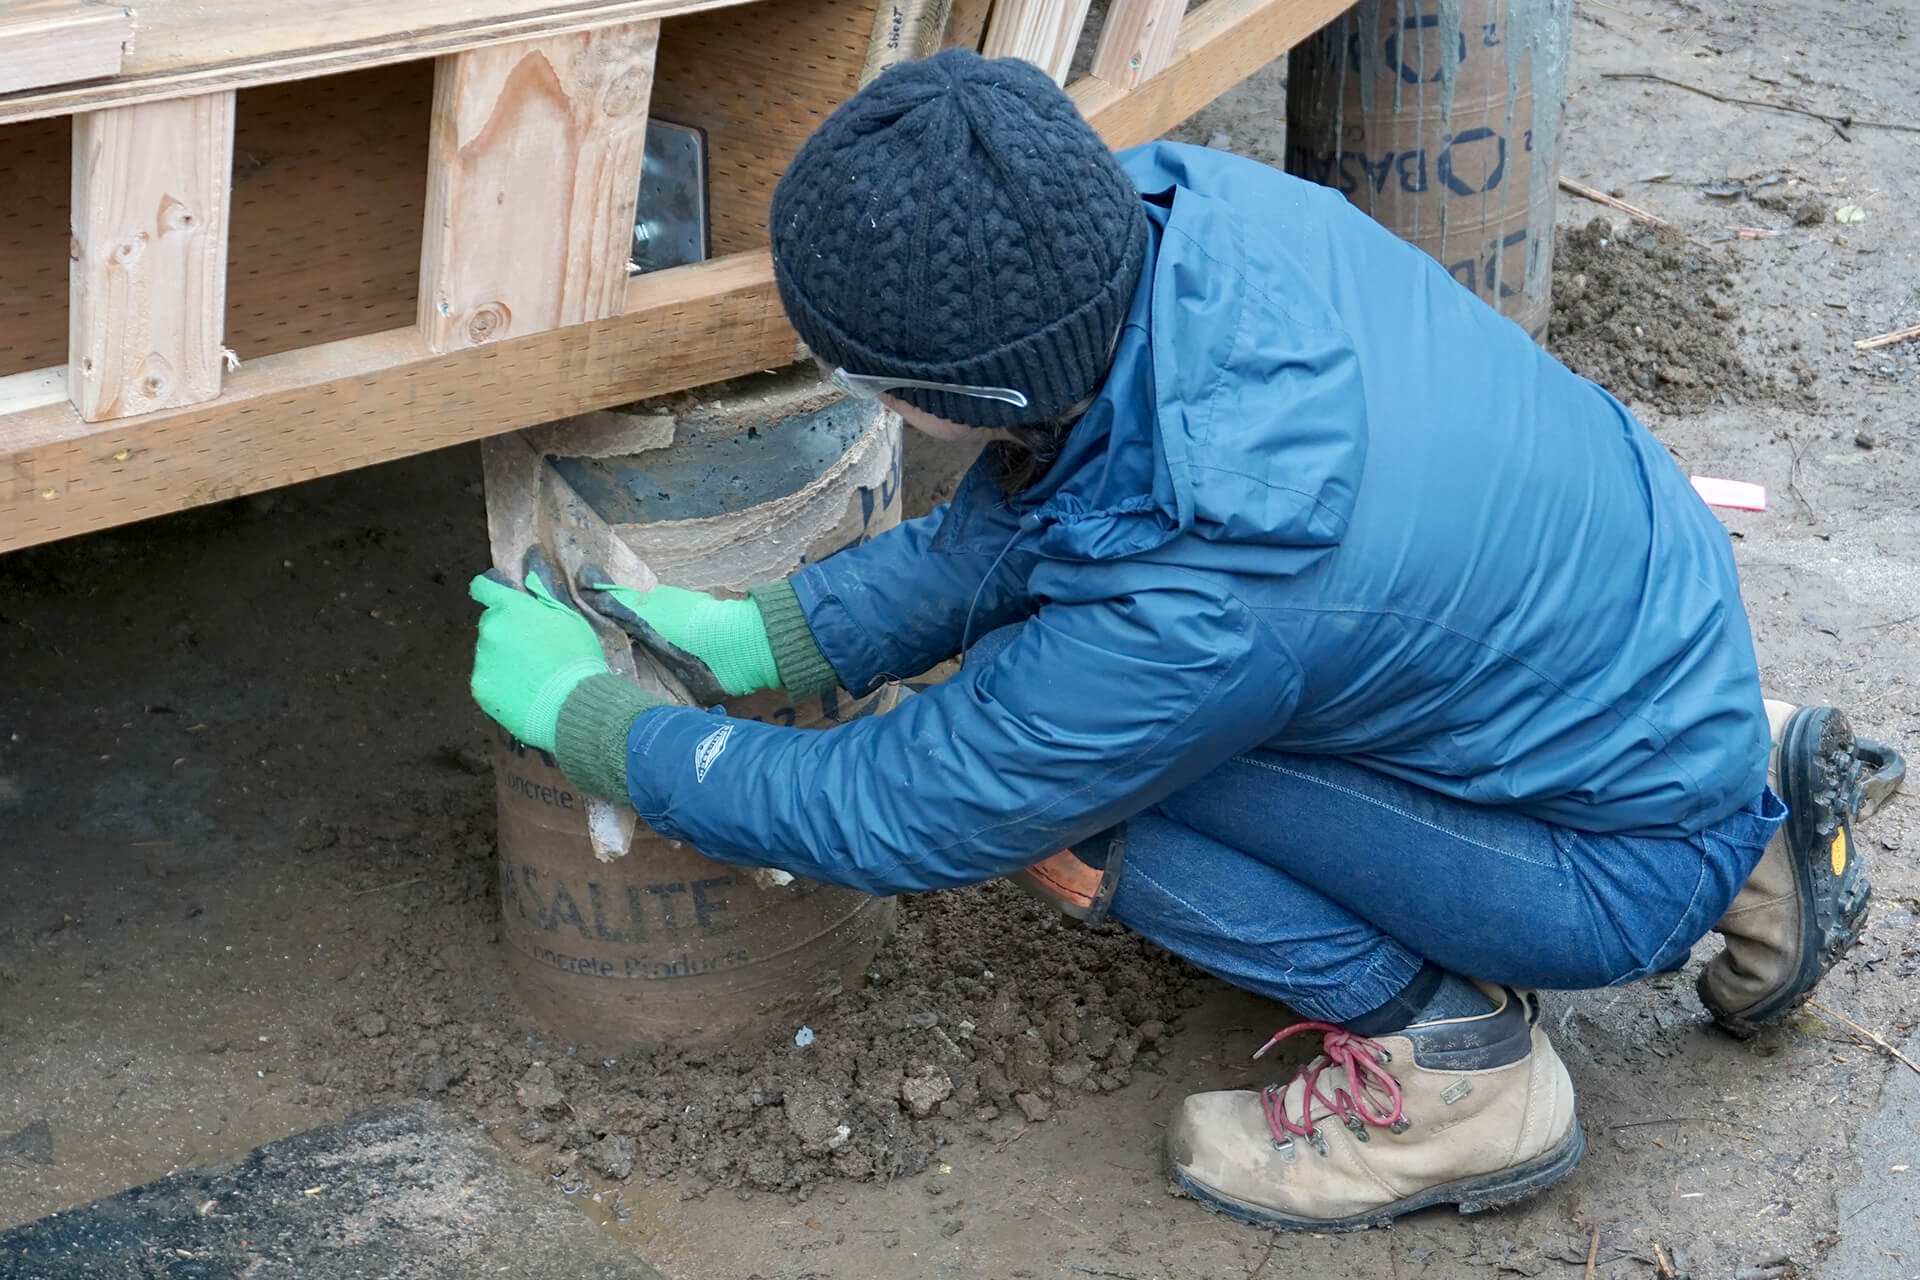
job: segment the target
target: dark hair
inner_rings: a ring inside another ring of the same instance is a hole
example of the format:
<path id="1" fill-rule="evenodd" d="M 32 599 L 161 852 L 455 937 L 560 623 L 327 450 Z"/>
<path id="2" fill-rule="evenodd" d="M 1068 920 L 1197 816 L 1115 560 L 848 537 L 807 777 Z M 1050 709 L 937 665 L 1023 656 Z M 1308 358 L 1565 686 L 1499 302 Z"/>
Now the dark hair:
<path id="1" fill-rule="evenodd" d="M 994 481 L 1004 496 L 1012 497 L 1039 483 L 1048 473 L 1061 454 L 1070 433 L 1083 412 L 1083 406 L 1076 405 L 1069 413 L 1048 422 L 1005 429 L 1011 438 L 994 442 L 987 447 L 993 456 Z"/>

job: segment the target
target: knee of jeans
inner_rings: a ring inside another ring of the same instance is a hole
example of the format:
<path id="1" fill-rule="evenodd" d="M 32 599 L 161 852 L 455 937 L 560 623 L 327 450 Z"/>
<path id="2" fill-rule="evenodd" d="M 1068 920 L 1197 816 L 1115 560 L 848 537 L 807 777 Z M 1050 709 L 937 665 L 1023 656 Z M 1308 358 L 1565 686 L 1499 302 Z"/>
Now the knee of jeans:
<path id="1" fill-rule="evenodd" d="M 1707 933 L 1724 912 L 1725 903 L 1717 902 L 1711 891 L 1710 878 L 1703 874 L 1701 888 L 1670 932 L 1656 945 L 1643 963 L 1631 963 L 1632 952 L 1625 953 L 1616 967 L 1618 971 L 1603 984 L 1610 987 L 1623 986 L 1650 976 L 1674 972 L 1684 967 L 1690 958 L 1693 946 Z"/>

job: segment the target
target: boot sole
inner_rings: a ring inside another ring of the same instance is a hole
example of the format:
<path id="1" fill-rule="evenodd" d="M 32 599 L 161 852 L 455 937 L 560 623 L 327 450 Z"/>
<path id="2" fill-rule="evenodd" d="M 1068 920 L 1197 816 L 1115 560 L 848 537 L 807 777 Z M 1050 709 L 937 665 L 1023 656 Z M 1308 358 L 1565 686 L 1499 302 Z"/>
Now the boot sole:
<path id="1" fill-rule="evenodd" d="M 1175 1167 L 1172 1177 L 1181 1192 L 1212 1212 L 1253 1225 L 1280 1230 L 1339 1233 L 1389 1225 L 1397 1217 L 1439 1205 L 1454 1204 L 1461 1214 L 1470 1214 L 1520 1201 L 1541 1192 L 1572 1173 L 1586 1152 L 1586 1137 L 1577 1120 L 1558 1146 L 1527 1164 L 1438 1185 L 1370 1211 L 1340 1219 L 1324 1220 L 1296 1217 L 1243 1201 L 1194 1181 Z"/>
<path id="2" fill-rule="evenodd" d="M 1837 708 L 1802 708 L 1787 721 L 1780 750 L 1780 779 L 1789 813 L 1786 829 L 1789 855 L 1802 901 L 1806 905 L 1799 971 L 1772 996 L 1738 1012 L 1716 1008 L 1709 998 L 1704 971 L 1697 985 L 1701 998 L 1723 1030 L 1744 1039 L 1807 1002 L 1818 982 L 1858 939 L 1863 930 L 1872 888 L 1862 858 L 1855 847 L 1853 825 L 1865 801 L 1864 770 L 1850 726 Z M 1836 843 L 1845 856 L 1840 870 L 1835 872 Z"/>

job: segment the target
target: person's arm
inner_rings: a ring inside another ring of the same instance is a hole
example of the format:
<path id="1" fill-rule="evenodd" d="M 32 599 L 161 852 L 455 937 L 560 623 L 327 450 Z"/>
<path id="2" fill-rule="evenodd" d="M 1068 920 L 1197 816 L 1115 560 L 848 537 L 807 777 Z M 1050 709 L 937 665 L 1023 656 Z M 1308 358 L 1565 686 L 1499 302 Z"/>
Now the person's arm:
<path id="1" fill-rule="evenodd" d="M 798 699 L 842 685 L 862 695 L 889 680 L 910 677 L 958 654 L 969 642 L 1032 611 L 1025 580 L 1037 557 L 1021 548 L 1017 519 L 1003 505 L 978 467 L 955 502 L 805 567 L 789 579 L 750 588 L 750 601 L 726 601 L 669 586 L 646 592 L 615 586 L 589 574 L 580 584 L 590 604 L 625 628 L 667 665 L 697 699 L 707 703 L 777 685 Z"/>
<path id="2" fill-rule="evenodd" d="M 1025 546 L 1017 516 L 1002 504 L 984 460 L 970 471 L 952 502 L 873 539 L 806 566 L 788 580 L 807 636 L 847 689 L 862 696 L 890 680 L 910 678 L 954 656 L 988 632 L 1026 617 L 1036 607 L 1026 584 L 1038 557 Z"/>
<path id="3" fill-rule="evenodd" d="M 1017 869 L 1138 811 L 1274 734 L 1290 715 L 1300 689 L 1296 664 L 1253 614 L 1210 578 L 1164 567 L 1120 564 L 1043 566 L 1035 580 L 1048 600 L 1004 650 L 893 710 L 825 731 L 795 730 L 720 717 L 689 708 L 617 709 L 610 715 L 585 685 L 560 713 L 560 764 L 579 786 L 609 794 L 622 785 L 629 801 L 652 826 L 720 861 L 772 867 L 877 894 L 947 887 L 980 881 Z"/>

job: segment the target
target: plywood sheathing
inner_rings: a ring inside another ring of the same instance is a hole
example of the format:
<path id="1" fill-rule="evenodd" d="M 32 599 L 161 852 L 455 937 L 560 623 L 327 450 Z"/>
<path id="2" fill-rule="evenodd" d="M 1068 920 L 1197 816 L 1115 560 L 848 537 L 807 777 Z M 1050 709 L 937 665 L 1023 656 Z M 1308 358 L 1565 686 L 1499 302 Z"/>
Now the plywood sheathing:
<path id="1" fill-rule="evenodd" d="M 431 63 L 417 63 L 256 89 L 239 94 L 235 150 L 227 341 L 243 362 L 339 339 L 405 327 L 413 322 L 425 200 L 428 124 L 432 86 Z"/>
<path id="2" fill-rule="evenodd" d="M 873 0 L 789 0 L 744 11 L 724 11 L 663 21 L 652 111 L 657 118 L 705 128 L 709 134 L 713 255 L 766 247 L 766 218 L 773 188 L 794 154 L 829 112 L 854 92 L 873 26 Z"/>
<path id="3" fill-rule="evenodd" d="M 0 218 L 0 376 L 63 365 L 67 356 L 71 120 L 59 118 L 0 127 L 0 167 L 10 194 Z"/>

